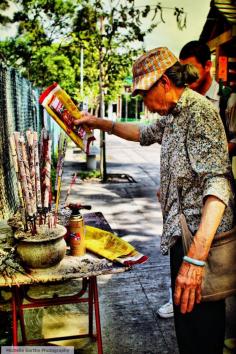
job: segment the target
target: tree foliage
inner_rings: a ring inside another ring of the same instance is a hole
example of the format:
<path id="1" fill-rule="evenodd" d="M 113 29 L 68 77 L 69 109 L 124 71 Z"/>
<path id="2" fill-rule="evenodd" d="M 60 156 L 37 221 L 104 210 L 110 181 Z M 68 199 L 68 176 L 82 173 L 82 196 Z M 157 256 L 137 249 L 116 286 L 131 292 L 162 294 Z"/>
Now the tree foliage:
<path id="1" fill-rule="evenodd" d="M 5 25 L 9 23 L 10 21 L 10 20 L 9 16 L 3 14 L 3 12 L 9 8 L 10 6 L 9 1 L 7 0 L 1 0 L 0 5 L 0 25 Z"/>
<path id="2" fill-rule="evenodd" d="M 96 106 L 98 102 L 100 69 L 99 63 L 103 64 L 102 77 L 103 87 L 106 93 L 106 101 L 112 101 L 120 92 L 123 85 L 124 78 L 130 75 L 131 63 L 142 47 L 144 37 L 146 33 L 150 33 L 158 25 L 160 18 L 164 21 L 163 16 L 163 9 L 159 3 L 153 8 L 147 5 L 140 8 L 135 8 L 135 0 L 118 1 L 114 0 L 104 1 L 86 0 L 14 0 L 18 8 L 11 22 L 18 24 L 18 28 L 16 36 L 0 42 L 0 56 L 5 60 L 6 64 L 16 67 L 24 75 L 32 81 L 34 85 L 44 87 L 56 81 L 75 98 L 80 99 L 80 80 L 81 76 L 80 67 L 80 59 L 81 47 L 84 51 L 84 96 L 89 96 L 90 104 Z M 149 14 L 153 15 L 149 26 L 143 30 L 142 22 Z M 0 23 L 4 26 L 10 19 L 1 14 Z M 175 9 L 175 16 L 182 21 L 182 14 L 181 9 Z M 7 0 L 1 2 L 0 9 L 5 10 L 9 4 Z"/>

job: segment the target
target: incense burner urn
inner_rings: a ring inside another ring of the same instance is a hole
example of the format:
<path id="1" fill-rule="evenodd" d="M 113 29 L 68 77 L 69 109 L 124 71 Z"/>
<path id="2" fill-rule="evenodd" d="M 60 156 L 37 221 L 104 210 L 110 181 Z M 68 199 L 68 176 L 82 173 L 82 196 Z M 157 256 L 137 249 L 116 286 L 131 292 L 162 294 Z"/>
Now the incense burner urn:
<path id="1" fill-rule="evenodd" d="M 52 267 L 57 265 L 62 260 L 65 255 L 66 251 L 66 244 L 64 238 L 67 231 L 64 226 L 58 225 L 52 229 L 48 229 L 45 225 L 41 225 L 40 229 L 38 234 L 29 236 L 22 237 L 22 232 L 21 235 L 16 233 L 15 237 L 17 241 L 16 251 L 21 261 L 26 268 L 39 269 L 44 269 Z"/>

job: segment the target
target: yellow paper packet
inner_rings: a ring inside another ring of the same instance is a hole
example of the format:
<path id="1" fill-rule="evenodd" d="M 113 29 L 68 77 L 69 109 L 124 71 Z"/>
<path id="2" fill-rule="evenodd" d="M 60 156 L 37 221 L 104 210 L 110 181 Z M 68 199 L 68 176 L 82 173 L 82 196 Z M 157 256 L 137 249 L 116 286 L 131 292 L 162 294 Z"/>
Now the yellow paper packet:
<path id="1" fill-rule="evenodd" d="M 75 120 L 80 118 L 81 116 L 80 112 L 68 94 L 56 83 L 48 87 L 40 96 L 39 101 L 49 114 L 74 142 L 83 150 L 87 153 L 89 153 L 89 145 L 95 138 L 93 135 L 92 131 L 88 128 L 82 126 L 76 127 L 73 122 Z"/>
<path id="2" fill-rule="evenodd" d="M 85 243 L 87 249 L 112 261 L 113 261 L 117 258 L 128 255 L 136 249 L 129 243 L 110 232 L 106 231 L 90 226 L 86 225 L 85 227 L 86 231 L 85 236 Z"/>

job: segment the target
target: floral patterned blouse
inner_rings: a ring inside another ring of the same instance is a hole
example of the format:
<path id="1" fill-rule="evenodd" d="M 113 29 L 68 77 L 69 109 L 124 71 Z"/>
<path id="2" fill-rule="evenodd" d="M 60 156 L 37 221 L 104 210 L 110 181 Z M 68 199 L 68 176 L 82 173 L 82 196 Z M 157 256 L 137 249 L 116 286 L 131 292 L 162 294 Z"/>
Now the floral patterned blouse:
<path id="1" fill-rule="evenodd" d="M 181 237 L 181 230 L 179 222 L 179 208 L 177 186 L 181 191 L 181 206 L 189 227 L 192 233 L 196 232 L 200 223 L 201 213 L 205 197 L 209 195 L 214 195 L 226 204 L 226 208 L 222 221 L 218 228 L 217 232 L 226 231 L 232 227 L 233 223 L 233 201 L 230 183 L 228 179 L 231 169 L 227 149 L 227 142 L 222 122 L 217 110 L 208 99 L 186 87 L 173 110 L 168 116 L 164 116 L 153 124 L 148 126 L 140 126 L 140 145 L 148 145 L 158 142 L 161 146 L 161 182 L 160 189 L 163 218 L 163 232 L 161 240 L 161 252 L 164 254 L 168 253 L 169 248 L 175 243 L 177 237 Z"/>

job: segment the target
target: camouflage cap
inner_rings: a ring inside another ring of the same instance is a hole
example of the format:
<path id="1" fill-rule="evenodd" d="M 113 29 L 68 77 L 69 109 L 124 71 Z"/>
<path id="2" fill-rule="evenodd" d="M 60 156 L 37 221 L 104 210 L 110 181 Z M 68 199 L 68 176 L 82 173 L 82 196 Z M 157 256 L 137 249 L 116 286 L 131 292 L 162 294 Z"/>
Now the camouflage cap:
<path id="1" fill-rule="evenodd" d="M 141 57 L 137 59 L 133 66 L 133 96 L 137 95 L 139 90 L 149 90 L 159 78 L 163 75 L 166 70 L 175 64 L 178 60 L 172 52 L 166 47 L 160 47 L 149 51 L 141 56 Z"/>

